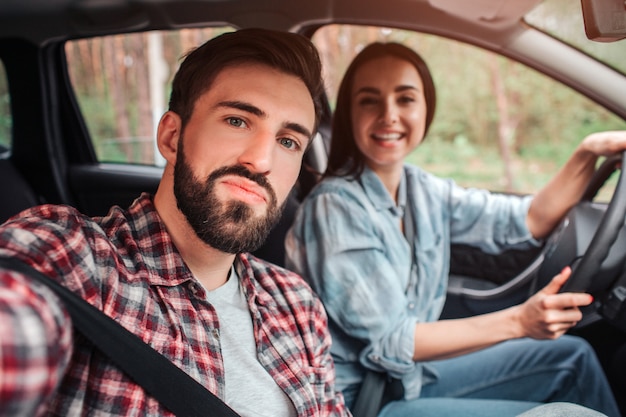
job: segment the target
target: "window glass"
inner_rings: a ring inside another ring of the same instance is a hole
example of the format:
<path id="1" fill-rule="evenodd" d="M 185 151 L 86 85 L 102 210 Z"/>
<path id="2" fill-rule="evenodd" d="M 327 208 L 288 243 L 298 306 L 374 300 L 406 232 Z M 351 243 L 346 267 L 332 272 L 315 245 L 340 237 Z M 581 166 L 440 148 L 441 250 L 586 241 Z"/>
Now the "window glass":
<path id="1" fill-rule="evenodd" d="M 226 27 L 219 28 L 189 29 L 172 31 L 137 33 L 77 40 L 66 43 L 66 52 L 70 77 L 78 102 L 87 125 L 98 160 L 102 162 L 111 162 L 156 165 L 163 165 L 164 162 L 156 149 L 155 138 L 156 125 L 167 106 L 172 79 L 183 55 L 206 40 L 233 29 Z"/>
<path id="2" fill-rule="evenodd" d="M 534 193 L 549 180 L 565 161 L 582 138 L 594 131 L 626 128 L 626 122 L 573 90 L 520 64 L 476 47 L 436 36 L 376 27 L 333 25 L 321 29 L 314 35 L 314 41 L 320 50 L 325 70 L 325 79 L 333 108 L 338 86 L 347 66 L 356 53 L 372 41 L 395 41 L 405 44 L 420 53 L 428 64 L 433 75 L 437 91 L 437 109 L 434 121 L 424 142 L 408 158 L 407 162 L 418 165 L 439 176 L 452 178 L 463 186 L 485 188 L 495 191 L 519 193 Z"/>
<path id="3" fill-rule="evenodd" d="M 10 98 L 8 88 L 8 83 L 4 66 L 1 60 L 0 63 L 0 158 L 9 151 L 11 144 L 12 116 L 10 106 Z"/>

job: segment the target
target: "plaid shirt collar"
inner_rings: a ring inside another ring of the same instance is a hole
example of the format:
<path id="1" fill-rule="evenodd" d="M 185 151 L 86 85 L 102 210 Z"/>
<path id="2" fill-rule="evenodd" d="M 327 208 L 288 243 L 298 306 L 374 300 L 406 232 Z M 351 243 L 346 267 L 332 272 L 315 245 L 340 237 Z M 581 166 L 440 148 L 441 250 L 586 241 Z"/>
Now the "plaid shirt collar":
<path id="1" fill-rule="evenodd" d="M 136 225 L 137 241 L 140 252 L 152 254 L 152 258 L 157 262 L 149 276 L 149 285 L 171 287 L 185 284 L 189 281 L 195 279 L 174 244 L 165 226 L 154 205 L 152 196 L 144 192 L 129 209 L 127 213 L 130 217 L 130 223 Z M 255 277 L 255 272 L 248 259 L 248 254 L 238 254 L 235 258 L 234 265 L 238 276 L 242 283 L 247 299 L 252 300 L 256 304 L 271 308 L 276 306 L 276 302 L 270 293 L 259 288 L 261 284 Z"/>

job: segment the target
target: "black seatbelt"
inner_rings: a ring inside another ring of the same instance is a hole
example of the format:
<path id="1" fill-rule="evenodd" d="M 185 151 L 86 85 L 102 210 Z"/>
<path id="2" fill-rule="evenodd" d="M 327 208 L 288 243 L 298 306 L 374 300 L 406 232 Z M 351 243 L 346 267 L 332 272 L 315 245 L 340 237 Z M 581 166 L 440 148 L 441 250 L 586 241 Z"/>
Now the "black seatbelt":
<path id="1" fill-rule="evenodd" d="M 387 382 L 387 374 L 385 373 L 368 370 L 365 375 L 351 411 L 351 412 L 354 417 L 376 417 L 378 414 L 383 404 L 383 397 Z"/>
<path id="2" fill-rule="evenodd" d="M 208 416 L 229 417 L 240 417 L 237 413 L 216 396 L 165 357 L 111 318 L 68 289 L 33 268 L 14 258 L 0 257 L 0 267 L 22 273 L 48 286 L 60 297 L 71 317 L 74 327 L 147 392 L 178 417 L 204 417 Z"/>

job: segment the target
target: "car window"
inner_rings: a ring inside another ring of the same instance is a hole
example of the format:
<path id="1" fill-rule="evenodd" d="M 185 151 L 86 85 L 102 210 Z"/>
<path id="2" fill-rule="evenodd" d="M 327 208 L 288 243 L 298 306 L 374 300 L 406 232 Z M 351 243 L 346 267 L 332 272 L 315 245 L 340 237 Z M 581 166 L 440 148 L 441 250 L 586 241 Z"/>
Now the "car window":
<path id="1" fill-rule="evenodd" d="M 0 59 L 0 157 L 4 156 L 10 150 L 11 142 L 11 137 L 12 117 L 10 107 L 10 98 L 8 88 L 8 83 L 4 66 Z"/>
<path id="2" fill-rule="evenodd" d="M 453 179 L 463 186 L 485 188 L 495 191 L 518 193 L 534 193 L 549 180 L 569 156 L 582 138 L 594 131 L 626 128 L 626 122 L 573 90 L 525 66 L 476 47 L 436 36 L 386 28 L 344 25 L 332 25 L 320 29 L 314 36 L 314 41 L 320 50 L 324 66 L 328 92 L 333 108 L 338 86 L 348 64 L 359 50 L 372 41 L 394 41 L 403 43 L 421 54 L 431 68 L 437 91 L 437 109 L 434 121 L 424 142 L 408 158 L 407 162 L 418 165 L 437 175 Z M 611 195 L 611 188 L 606 186 L 603 195 Z"/>
<path id="3" fill-rule="evenodd" d="M 109 162 L 153 165 L 162 166 L 164 162 L 156 150 L 155 139 L 155 129 L 160 117 L 166 109 L 172 78 L 183 55 L 194 47 L 219 34 L 233 29 L 229 27 L 189 29 L 171 31 L 158 31 L 91 38 L 67 42 L 65 48 L 71 82 L 90 135 L 99 162 Z"/>

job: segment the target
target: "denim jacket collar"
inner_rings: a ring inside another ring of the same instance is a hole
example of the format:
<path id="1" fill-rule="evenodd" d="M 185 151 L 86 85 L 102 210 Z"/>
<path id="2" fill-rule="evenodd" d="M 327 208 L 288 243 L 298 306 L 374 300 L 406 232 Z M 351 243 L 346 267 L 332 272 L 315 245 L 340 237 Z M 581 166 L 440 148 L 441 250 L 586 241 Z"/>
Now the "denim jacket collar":
<path id="1" fill-rule="evenodd" d="M 386 188 L 378 175 L 372 170 L 366 166 L 359 180 L 362 188 L 375 209 L 379 211 L 388 210 L 398 216 L 402 216 L 406 207 L 407 195 L 406 174 L 403 169 L 398 192 L 398 205 L 394 200 Z"/>

